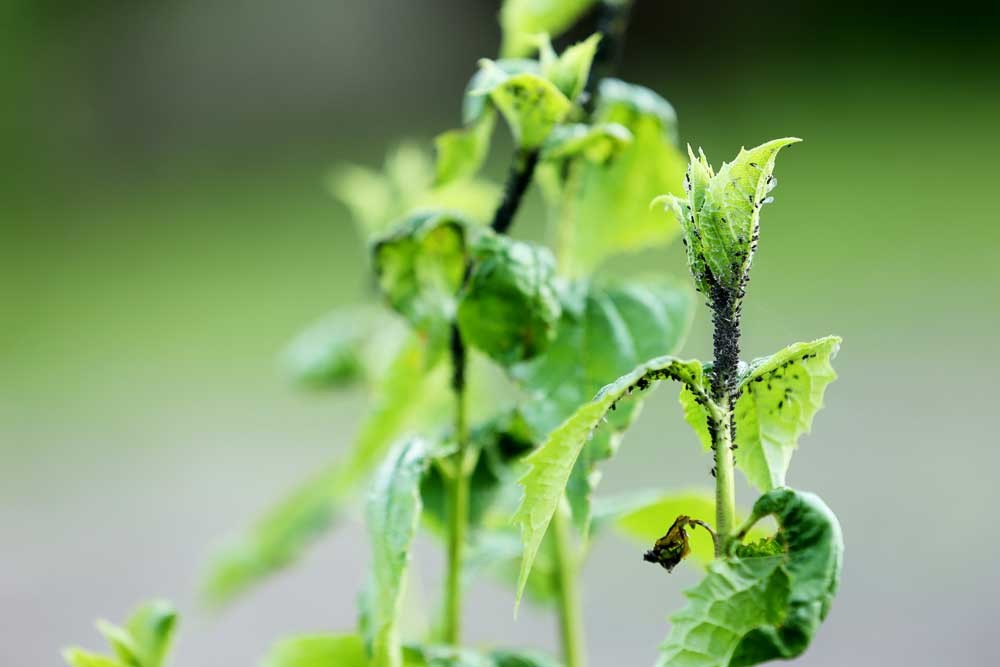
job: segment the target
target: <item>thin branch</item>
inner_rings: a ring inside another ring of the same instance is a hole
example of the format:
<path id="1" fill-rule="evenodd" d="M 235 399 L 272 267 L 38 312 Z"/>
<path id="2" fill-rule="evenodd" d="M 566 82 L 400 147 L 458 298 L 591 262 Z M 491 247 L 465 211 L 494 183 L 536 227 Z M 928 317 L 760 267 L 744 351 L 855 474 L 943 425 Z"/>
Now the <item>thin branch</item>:
<path id="1" fill-rule="evenodd" d="M 513 222 L 515 215 L 521 204 L 524 195 L 533 178 L 535 170 L 539 160 L 539 150 L 518 149 L 515 154 L 504 189 L 501 201 L 495 212 L 491 225 L 492 229 L 499 234 L 507 233 Z"/>

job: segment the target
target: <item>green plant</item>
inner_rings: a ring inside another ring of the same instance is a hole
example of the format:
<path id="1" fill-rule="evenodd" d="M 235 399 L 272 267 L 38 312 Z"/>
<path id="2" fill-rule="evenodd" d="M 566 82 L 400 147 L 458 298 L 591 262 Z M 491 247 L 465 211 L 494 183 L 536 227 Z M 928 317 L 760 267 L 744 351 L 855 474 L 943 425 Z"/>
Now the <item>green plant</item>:
<path id="1" fill-rule="evenodd" d="M 358 630 L 340 635 L 311 635 L 284 640 L 264 661 L 272 667 L 444 665 L 539 666 L 557 664 L 550 658 L 525 651 L 469 648 L 461 642 L 466 583 L 484 571 L 515 585 L 516 597 L 551 606 L 559 621 L 563 665 L 586 664 L 577 574 L 593 537 L 610 526 L 653 545 L 644 558 L 671 571 L 690 553 L 708 566 L 686 609 L 676 615 L 661 657 L 661 665 L 745 665 L 801 654 L 826 614 L 837 585 L 842 549 L 839 524 L 820 499 L 783 486 L 791 452 L 819 409 L 840 339 L 800 343 L 748 364 L 739 361 L 740 314 L 758 238 L 760 209 L 770 201 L 775 155 L 795 139 L 776 140 L 746 151 L 715 172 L 704 155 L 678 151 L 674 109 L 652 90 L 611 78 L 630 9 L 628 0 L 507 0 L 501 13 L 504 58 L 482 61 L 463 95 L 461 128 L 438 135 L 436 163 L 408 145 L 390 155 L 382 173 L 346 166 L 331 176 L 330 190 L 348 206 L 369 248 L 378 291 L 392 313 L 363 305 L 330 315 L 291 343 L 286 364 L 304 385 L 321 390 L 363 383 L 373 392 L 372 406 L 346 459 L 320 472 L 218 554 L 206 582 L 207 599 L 222 605 L 287 565 L 333 525 L 338 509 L 370 478 L 364 514 L 371 542 L 370 576 L 361 591 Z M 613 456 L 641 406 L 642 394 L 664 378 L 680 382 L 684 416 L 714 460 L 715 492 L 643 492 L 617 498 L 595 497 L 600 463 Z M 680 234 L 692 275 L 713 316 L 715 357 L 710 364 L 676 358 L 693 316 L 695 296 L 675 279 L 609 276 L 603 266 L 614 255 L 664 245 Z M 418 642 L 403 641 L 399 626 L 412 542 L 422 525 L 442 540 L 447 558 L 438 624 Z M 536 181 L 543 196 L 554 249 L 508 237 L 527 190 Z M 479 178 L 499 115 L 509 128 L 515 149 L 503 189 Z M 599 32 L 557 54 L 547 35 L 568 27 L 597 4 Z M 762 493 L 746 516 L 737 515 L 734 480 L 737 466 Z M 66 656 L 75 667 L 148 664 L 76 652 Z M 771 536 L 756 525 L 767 515 L 776 518 L 779 530 Z"/>

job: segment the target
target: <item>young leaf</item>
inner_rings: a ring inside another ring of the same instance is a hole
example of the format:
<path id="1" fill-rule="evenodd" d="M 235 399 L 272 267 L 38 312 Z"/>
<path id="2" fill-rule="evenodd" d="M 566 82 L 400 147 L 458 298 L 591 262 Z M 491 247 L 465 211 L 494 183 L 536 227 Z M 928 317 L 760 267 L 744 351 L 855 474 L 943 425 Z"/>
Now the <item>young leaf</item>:
<path id="1" fill-rule="evenodd" d="M 548 249 L 534 244 L 513 240 L 505 236 L 485 234 L 476 243 L 473 250 L 473 268 L 460 295 L 457 320 L 464 342 L 482 351 L 502 365 L 507 366 L 536 356 L 546 348 L 555 335 L 561 309 L 554 282 L 554 259 Z"/>
<path id="2" fill-rule="evenodd" d="M 668 356 L 650 360 L 602 389 L 592 401 L 583 405 L 548 436 L 545 442 L 525 459 L 530 467 L 519 481 L 525 492 L 514 519 L 521 529 L 524 552 L 516 597 L 519 603 L 531 567 L 553 515 L 558 507 L 576 461 L 584 447 L 608 411 L 614 409 L 618 402 L 635 390 L 643 391 L 663 379 L 674 379 L 688 386 L 696 393 L 706 394 L 701 364 L 696 361 L 684 361 Z"/>
<path id="3" fill-rule="evenodd" d="M 486 60 L 481 62 L 479 68 L 467 83 L 462 102 L 462 121 L 465 126 L 469 127 L 481 121 L 484 116 L 492 114 L 493 110 L 489 103 L 489 93 L 511 76 L 524 73 L 540 75 L 541 69 L 538 61 L 529 59 L 515 58 L 505 58 L 493 61 Z"/>
<path id="4" fill-rule="evenodd" d="M 807 343 L 796 343 L 769 357 L 753 361 L 740 379 L 738 387 L 739 396 L 735 404 L 736 439 L 739 449 L 737 464 L 752 484 L 764 492 L 783 485 L 790 460 L 800 436 L 810 431 L 813 418 L 822 406 L 825 389 L 837 376 L 830 363 L 839 349 L 841 338 L 832 336 Z"/>
<path id="5" fill-rule="evenodd" d="M 541 33 L 557 36 L 575 23 L 598 0 L 504 0 L 500 13 L 500 22 L 503 34 L 501 53 L 505 58 L 526 56 L 537 47 L 536 36 Z"/>
<path id="6" fill-rule="evenodd" d="M 775 185 L 773 173 L 775 159 L 780 149 L 801 140 L 795 138 L 786 138 L 771 141 L 750 150 L 742 149 L 732 163 L 724 163 L 716 174 L 702 151 L 696 157 L 689 146 L 690 163 L 685 182 L 686 198 L 670 194 L 655 198 L 654 204 L 662 204 L 675 215 L 682 228 L 690 267 L 698 289 L 705 295 L 711 295 L 713 284 L 732 291 L 739 291 L 747 280 L 758 237 L 760 208 L 772 200 L 767 194 Z"/>
<path id="7" fill-rule="evenodd" d="M 602 123 L 591 125 L 577 123 L 557 126 L 550 133 L 542 149 L 541 158 L 548 161 L 560 161 L 579 156 L 593 162 L 604 163 L 633 141 L 632 133 L 622 125 L 615 123 Z"/>
<path id="8" fill-rule="evenodd" d="M 670 281 L 661 280 L 603 287 L 590 283 L 576 283 L 563 295 L 563 311 L 556 337 L 546 352 L 536 359 L 511 369 L 511 375 L 530 395 L 520 408 L 526 421 L 536 434 L 536 441 L 543 439 L 603 386 L 631 370 L 647 359 L 677 352 L 686 336 L 693 315 L 693 301 L 691 291 Z M 586 445 L 574 468 L 567 491 L 576 525 L 585 534 L 588 524 L 590 491 L 596 481 L 593 466 L 614 453 L 622 433 L 638 413 L 639 401 L 624 404 L 608 417 L 609 424 L 598 431 Z"/>
<path id="9" fill-rule="evenodd" d="M 446 374 L 425 342 L 413 334 L 399 351 L 378 383 L 373 406 L 364 418 L 347 458 L 319 472 L 261 517 L 247 533 L 226 544 L 212 560 L 204 586 L 204 594 L 215 605 L 227 603 L 260 581 L 294 563 L 303 552 L 330 529 L 337 510 L 345 497 L 363 480 L 382 457 L 394 439 L 422 415 L 435 415 L 435 402 L 441 400 Z"/>
<path id="10" fill-rule="evenodd" d="M 560 56 L 556 55 L 547 34 L 542 34 L 539 40 L 539 50 L 542 75 L 550 81 L 570 100 L 576 100 L 585 88 L 593 61 L 601 38 L 600 34 L 594 34 L 585 40 L 568 47 Z"/>
<path id="11" fill-rule="evenodd" d="M 529 150 L 539 148 L 545 140 L 552 128 L 564 120 L 572 107 L 572 102 L 553 83 L 541 76 L 531 73 L 523 73 L 508 76 L 488 91 L 490 98 L 507 121 L 516 145 L 521 148 Z M 496 67 L 491 61 L 485 61 L 484 68 Z"/>
<path id="12" fill-rule="evenodd" d="M 479 171 L 488 153 L 490 140 L 495 122 L 494 114 L 486 113 L 470 126 L 465 128 L 450 130 L 438 135 L 434 140 L 437 153 L 435 185 L 440 186 L 472 176 Z"/>
<path id="13" fill-rule="evenodd" d="M 400 611 L 400 604 L 410 557 L 410 547 L 417 530 L 421 513 L 420 483 L 429 460 L 429 446 L 424 440 L 412 439 L 403 442 L 395 448 L 376 473 L 366 508 L 366 521 L 372 548 L 369 630 L 371 634 L 372 659 L 375 667 L 401 667 L 402 657 L 397 624 Z"/>
<path id="14" fill-rule="evenodd" d="M 467 262 L 466 246 L 469 223 L 453 214 L 429 211 L 412 215 L 401 223 L 392 234 L 377 241 L 373 247 L 374 268 L 382 291 L 392 308 L 405 317 L 415 329 L 428 335 L 434 346 L 443 346 L 448 338 L 456 307 L 456 295 L 464 280 Z"/>
<path id="15" fill-rule="evenodd" d="M 672 628 L 662 648 L 658 665 L 665 667 L 682 664 L 688 667 L 744 667 L 779 658 L 790 659 L 804 652 L 828 611 L 838 584 L 843 551 L 843 543 L 839 523 L 827 506 L 815 495 L 782 488 L 767 493 L 755 503 L 750 522 L 772 514 L 780 524 L 776 542 L 784 546 L 782 555 L 739 558 L 731 556 L 713 561 L 701 583 L 687 593 L 689 604 L 671 618 Z"/>
<path id="16" fill-rule="evenodd" d="M 277 642 L 271 649 L 262 663 L 262 667 L 368 667 L 369 663 L 363 640 L 359 635 L 308 635 L 292 637 Z"/>
<path id="17" fill-rule="evenodd" d="M 70 648 L 63 652 L 64 659 L 73 667 L 162 667 L 169 650 L 178 615 L 171 603 L 161 600 L 153 600 L 138 606 L 122 628 L 101 619 L 97 623 L 98 629 L 105 637 L 112 649 L 114 657 L 100 655 L 77 648 Z"/>
<path id="18" fill-rule="evenodd" d="M 624 498 L 597 498 L 594 503 L 594 518 L 595 528 L 600 524 L 612 524 L 616 530 L 642 545 L 651 544 L 660 537 L 677 517 L 684 515 L 704 520 L 710 524 L 714 523 L 715 511 L 714 492 L 707 490 L 692 490 L 670 493 L 654 493 L 633 494 Z M 696 561 L 704 565 L 714 559 L 714 544 L 710 534 L 706 531 L 695 529 L 690 538 L 691 554 Z M 766 537 L 768 532 L 755 526 L 747 533 L 747 538 L 755 540 Z"/>
<path id="19" fill-rule="evenodd" d="M 649 209 L 645 202 L 663 192 L 681 192 L 685 160 L 674 144 L 676 133 L 676 116 L 668 102 L 648 89 L 613 79 L 604 79 L 601 84 L 593 122 L 598 125 L 612 123 L 626 128 L 634 139 L 607 162 L 578 161 L 572 166 L 564 183 L 558 208 L 561 268 L 572 277 L 591 272 L 611 256 L 667 243 L 677 234 L 676 226 L 664 223 L 661 215 Z"/>

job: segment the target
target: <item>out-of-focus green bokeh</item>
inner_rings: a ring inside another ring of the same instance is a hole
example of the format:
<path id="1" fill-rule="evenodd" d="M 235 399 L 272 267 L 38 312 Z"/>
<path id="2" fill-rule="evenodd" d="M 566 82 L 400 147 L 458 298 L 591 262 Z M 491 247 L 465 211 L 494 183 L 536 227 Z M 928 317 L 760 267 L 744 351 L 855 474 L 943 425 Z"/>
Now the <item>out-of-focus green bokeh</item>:
<path id="1" fill-rule="evenodd" d="M 0 12 L 0 665 L 56 664 L 63 644 L 96 642 L 91 617 L 115 616 L 150 594 L 172 597 L 186 613 L 176 662 L 193 665 L 247 665 L 283 633 L 354 627 L 354 602 L 366 559 L 362 528 L 349 522 L 302 563 L 218 617 L 199 610 L 193 593 L 210 547 L 350 442 L 365 396 L 305 396 L 288 387 L 275 367 L 275 353 L 301 326 L 367 290 L 366 257 L 344 211 L 323 192 L 323 174 L 338 161 L 378 165 L 386 149 L 408 137 L 423 141 L 457 124 L 460 93 L 477 60 L 497 51 L 496 3 L 452 0 L 121 2 L 13 2 Z M 779 159 L 776 204 L 767 208 L 745 318 L 747 358 L 832 332 L 844 336 L 837 382 L 790 469 L 789 483 L 820 493 L 840 516 L 848 543 L 842 593 L 803 665 L 989 665 L 1000 660 L 993 627 L 1000 614 L 1000 539 L 995 512 L 1000 454 L 996 432 L 997 329 L 1000 324 L 1000 72 L 994 11 L 959 2 L 924 10 L 866 3 L 672 3 L 638 0 L 621 76 L 661 91 L 678 108 L 682 137 L 719 162 L 746 145 L 789 134 L 806 139 Z M 600 543 L 584 574 L 591 665 L 650 665 L 683 589 L 697 579 L 694 567 L 668 576 L 641 563 L 641 548 L 613 540 Z M 657 393 L 604 476 L 606 490 L 709 484 L 708 466 L 667 390 Z M 552 647 L 554 634 L 549 616 L 529 609 L 513 621 L 510 591 L 484 582 L 471 591 L 468 607 L 471 640 Z M 608 266 L 608 273 L 653 269 L 683 275 L 683 254 L 674 247 Z M 417 586 L 432 607 L 441 557 L 431 542 L 421 546 Z M 687 354 L 707 354 L 707 317 L 701 311 Z M 535 201 L 516 233 L 541 234 Z M 503 175 L 502 146 L 488 171 Z"/>

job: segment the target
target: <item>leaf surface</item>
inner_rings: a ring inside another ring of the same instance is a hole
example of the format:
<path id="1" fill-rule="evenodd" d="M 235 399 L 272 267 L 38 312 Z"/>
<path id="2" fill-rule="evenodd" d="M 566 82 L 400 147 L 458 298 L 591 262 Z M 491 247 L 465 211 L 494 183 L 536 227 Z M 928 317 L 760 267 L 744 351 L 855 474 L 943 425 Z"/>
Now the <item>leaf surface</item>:
<path id="1" fill-rule="evenodd" d="M 551 432 L 543 444 L 526 458 L 529 468 L 519 481 L 525 492 L 514 519 L 521 529 L 524 552 L 518 586 L 517 599 L 519 601 L 533 563 L 549 524 L 560 503 L 578 457 L 606 414 L 616 406 L 618 402 L 634 391 L 642 391 L 661 380 L 669 378 L 690 386 L 694 392 L 704 393 L 704 379 L 700 362 L 685 361 L 666 356 L 650 360 L 603 388 L 592 401 L 581 406 L 557 428 Z"/>
<path id="2" fill-rule="evenodd" d="M 270 650 L 267 656 L 262 662 L 262 667 L 368 667 L 369 663 L 362 638 L 357 635 L 324 635 L 318 634 L 292 637 L 277 642 Z"/>
<path id="3" fill-rule="evenodd" d="M 97 627 L 112 649 L 113 656 L 106 656 L 74 647 L 63 651 L 64 660 L 73 667 L 162 667 L 170 648 L 178 616 L 172 604 L 162 600 L 151 600 L 142 604 L 132 613 L 122 627 L 103 620 L 97 621 Z"/>
<path id="4" fill-rule="evenodd" d="M 686 594 L 689 599 L 687 606 L 671 618 L 672 628 L 662 647 L 658 665 L 662 667 L 746 667 L 779 658 L 794 658 L 804 652 L 828 611 L 838 584 L 843 552 L 843 542 L 838 520 L 816 495 L 783 488 L 768 492 L 755 503 L 751 522 L 772 514 L 780 525 L 777 540 L 783 548 L 783 555 L 740 558 L 732 555 L 712 562 L 703 580 Z"/>
<path id="5" fill-rule="evenodd" d="M 556 36 L 569 28 L 596 3 L 596 0 L 504 0 L 500 13 L 500 22 L 503 36 L 501 48 L 501 52 L 504 57 L 522 57 L 531 53 L 537 46 L 536 36 L 541 33 Z"/>

